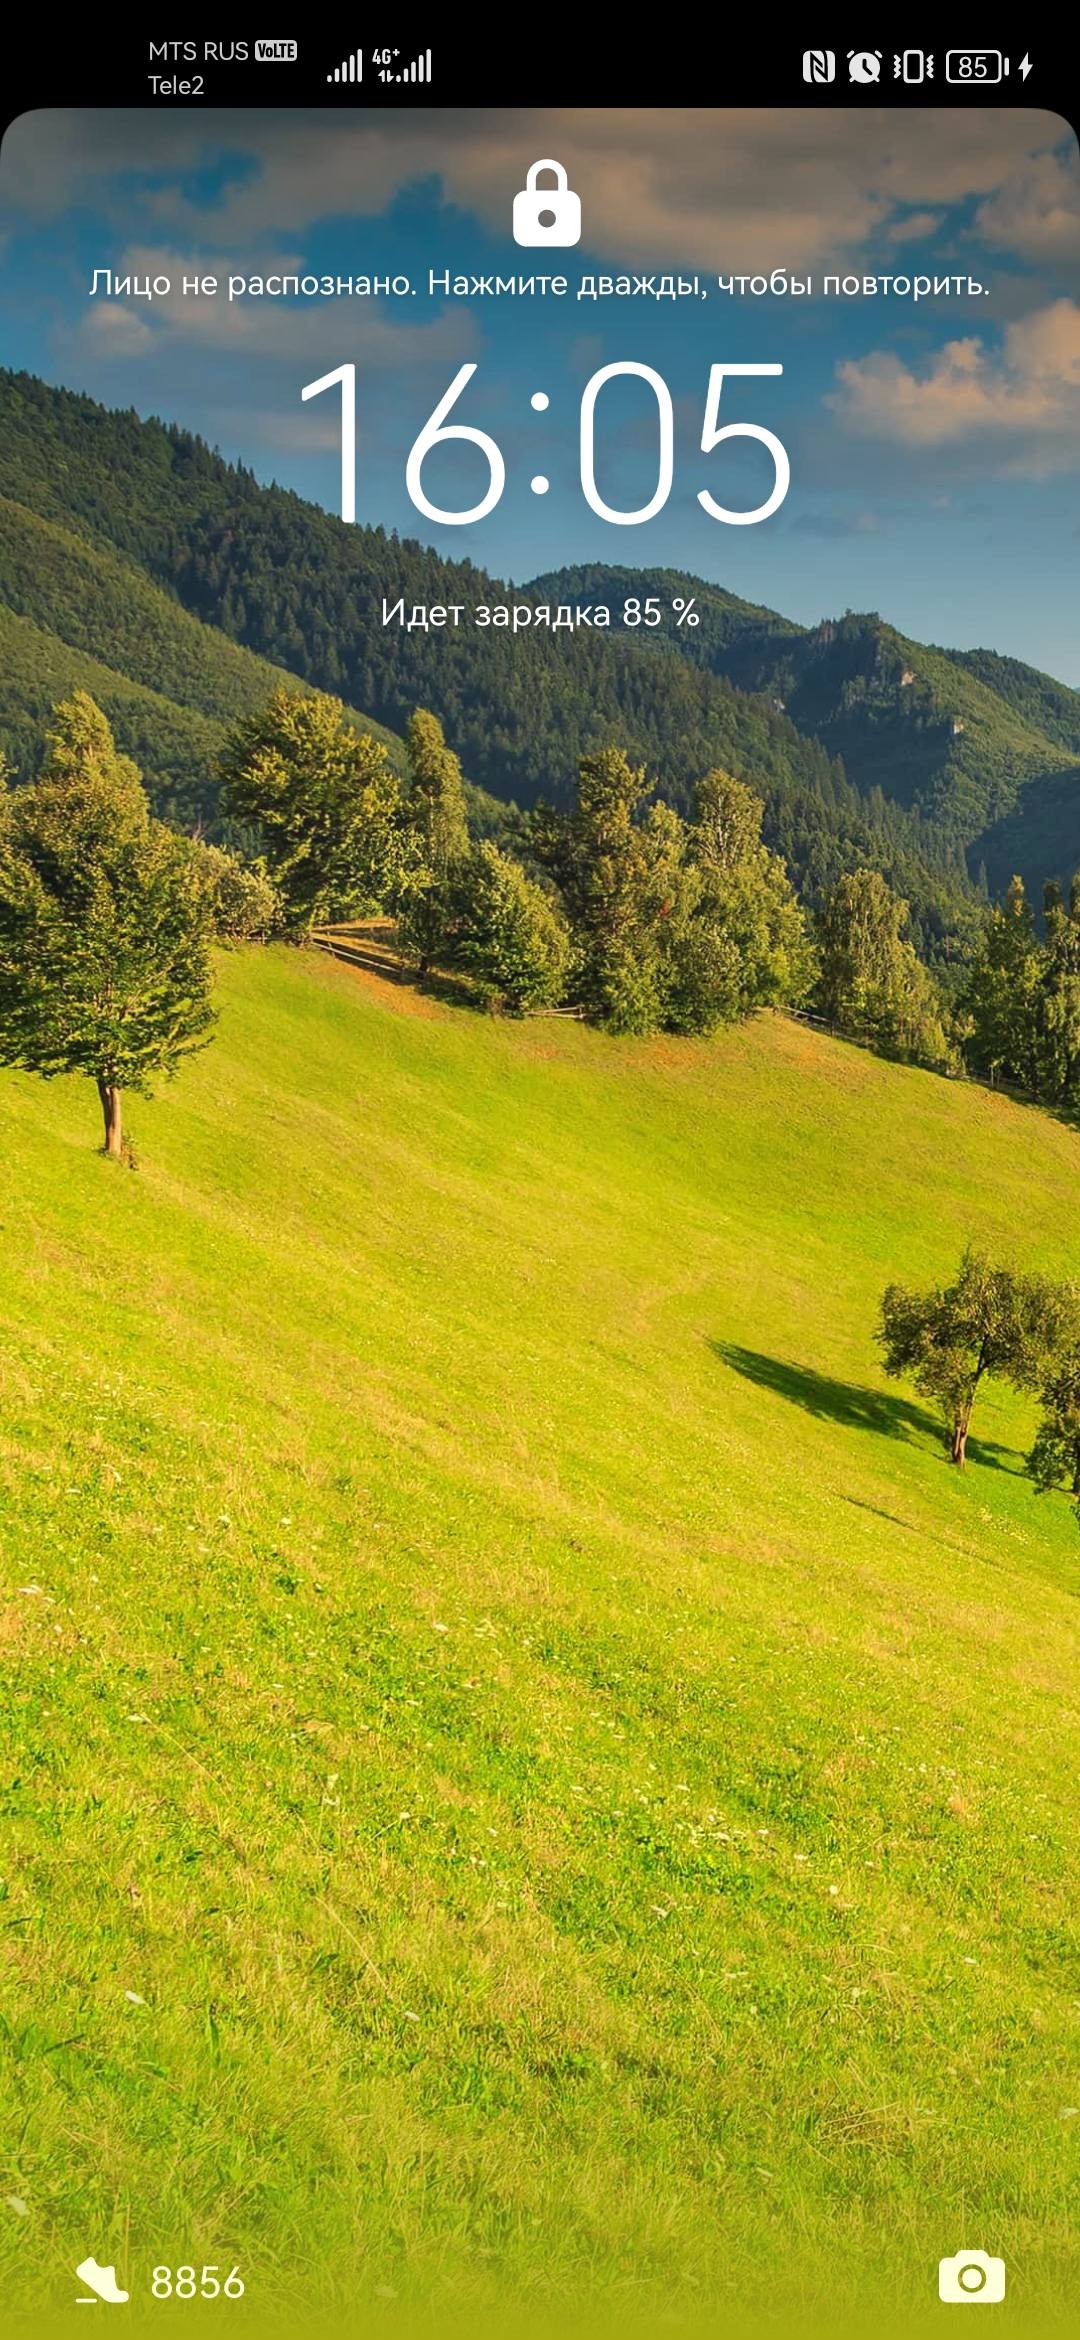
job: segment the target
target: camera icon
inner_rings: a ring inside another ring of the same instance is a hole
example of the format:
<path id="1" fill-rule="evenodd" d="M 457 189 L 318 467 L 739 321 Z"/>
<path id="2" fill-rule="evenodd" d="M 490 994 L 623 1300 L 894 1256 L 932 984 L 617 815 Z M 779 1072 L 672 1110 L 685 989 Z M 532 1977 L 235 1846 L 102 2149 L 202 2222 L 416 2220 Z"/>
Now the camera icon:
<path id="1" fill-rule="evenodd" d="M 959 2252 L 938 2262 L 938 2296 L 941 2301 L 950 2304 L 995 2304 L 1004 2301 L 1006 2285 L 1006 2273 L 1004 2260 L 977 2250 Z"/>

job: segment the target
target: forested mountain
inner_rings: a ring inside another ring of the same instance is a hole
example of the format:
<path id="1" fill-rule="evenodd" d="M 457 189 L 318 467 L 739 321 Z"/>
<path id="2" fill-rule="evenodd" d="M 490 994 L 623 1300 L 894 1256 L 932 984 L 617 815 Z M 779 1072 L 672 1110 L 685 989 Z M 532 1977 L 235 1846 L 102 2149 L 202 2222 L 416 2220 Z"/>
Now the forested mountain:
<path id="1" fill-rule="evenodd" d="M 263 487 L 189 434 L 10 372 L 0 374 L 0 491 L 10 501 L 0 533 L 0 599 L 20 622 L 0 716 L 23 770 L 52 687 L 37 688 L 28 623 L 46 631 L 53 670 L 61 655 L 96 660 L 114 676 L 112 690 L 89 682 L 136 754 L 129 727 L 142 726 L 142 757 L 160 804 L 208 810 L 210 790 L 202 739 L 277 679 L 264 662 L 344 699 L 396 734 L 418 702 L 439 713 L 471 779 L 505 801 L 568 800 L 578 755 L 605 739 L 624 746 L 678 804 L 710 765 L 724 764 L 766 797 L 766 832 L 811 900 L 843 869 L 869 859 L 912 899 L 922 940 L 933 956 L 949 956 L 976 913 L 978 868 L 1008 849 L 1031 882 L 1070 870 L 1080 848 L 1080 750 L 1070 744 L 1070 691 L 1020 664 L 981 653 L 954 656 L 907 641 L 876 617 L 848 616 L 810 630 L 677 571 L 570 570 L 511 593 L 514 599 L 622 600 L 627 593 L 695 594 L 702 622 L 673 636 L 586 632 L 407 631 L 381 625 L 382 600 L 476 604 L 506 598 L 509 589 L 466 560 L 449 563 L 428 547 L 372 527 L 349 527 L 285 489 Z"/>
<path id="2" fill-rule="evenodd" d="M 40 764 L 45 733 L 56 704 L 84 689 L 107 714 L 120 749 L 135 760 L 146 780 L 155 812 L 184 826 L 194 826 L 210 814 L 215 800 L 214 765 L 226 728 L 192 708 L 184 707 L 64 642 L 58 635 L 5 607 L 0 596 L 0 765 L 7 764 L 16 782 L 34 776 Z"/>
<path id="3" fill-rule="evenodd" d="M 144 770 L 158 813 L 186 824 L 213 821 L 216 809 L 215 763 L 228 724 L 258 707 L 282 683 L 310 687 L 189 614 L 171 594 L 104 542 L 76 533 L 0 495 L 0 746 L 18 778 L 28 778 L 37 769 L 44 730 L 55 702 L 80 688 L 88 690 L 109 716 L 119 744 Z M 357 724 L 384 736 L 397 762 L 402 750 L 393 735 L 357 716 Z"/>
<path id="4" fill-rule="evenodd" d="M 1080 866 L 1080 794 L 1075 767 L 1071 766 L 1027 786 L 1015 808 L 991 826 L 979 837 L 980 881 L 995 897 L 1003 894 L 1014 872 L 1022 875 L 1032 897 L 1038 901 L 1040 884 L 1048 875 L 1066 879 Z"/>
<path id="5" fill-rule="evenodd" d="M 967 669 L 1046 736 L 1072 752 L 1080 753 L 1080 692 L 1018 660 L 986 649 L 946 653 L 955 664 Z"/>
<path id="6" fill-rule="evenodd" d="M 986 651 L 953 652 L 912 641 L 875 614 L 850 613 L 806 630 L 766 609 L 747 604 L 684 572 L 655 569 L 635 580 L 634 590 L 663 599 L 694 596 L 699 626 L 679 629 L 680 653 L 787 715 L 801 732 L 820 741 L 865 798 L 879 788 L 888 799 L 919 811 L 938 833 L 965 847 L 977 864 L 982 834 L 1019 808 L 1023 819 L 1032 790 L 1031 845 L 1037 861 L 1040 847 L 1036 807 L 1047 782 L 1072 779 L 1077 828 L 1073 855 L 1080 857 L 1080 694 L 1022 663 Z M 531 590 L 600 599 L 626 591 L 626 572 L 592 565 L 542 577 Z"/>

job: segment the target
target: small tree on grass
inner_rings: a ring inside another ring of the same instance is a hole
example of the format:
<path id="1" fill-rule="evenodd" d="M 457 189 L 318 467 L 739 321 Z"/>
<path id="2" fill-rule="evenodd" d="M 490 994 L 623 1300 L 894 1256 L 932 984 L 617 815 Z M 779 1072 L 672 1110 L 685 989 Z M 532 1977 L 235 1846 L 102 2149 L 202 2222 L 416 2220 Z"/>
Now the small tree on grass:
<path id="1" fill-rule="evenodd" d="M 241 821 L 258 824 L 268 871 L 283 900 L 288 928 L 299 937 L 321 922 L 361 915 L 394 899 L 403 877 L 407 858 L 401 815 L 400 787 L 383 743 L 352 725 L 341 702 L 323 695 L 306 697 L 283 687 L 273 694 L 266 706 L 239 724 L 225 745 L 220 765 L 226 809 Z"/>
<path id="2" fill-rule="evenodd" d="M 570 960 L 570 939 L 559 910 L 516 862 L 489 840 L 480 844 L 462 871 L 457 887 L 452 962 L 470 975 L 482 997 L 513 1012 L 557 1004 L 564 992 Z"/>
<path id="3" fill-rule="evenodd" d="M 952 1285 L 921 1292 L 892 1284 L 883 1296 L 879 1334 L 887 1374 L 894 1377 L 908 1376 L 944 1413 L 952 1462 L 963 1469 L 974 1402 L 986 1376 L 1002 1377 L 1021 1389 L 1037 1389 L 1045 1380 L 1076 1318 L 1076 1298 L 1071 1289 L 1039 1276 L 1017 1274 L 968 1250 Z"/>
<path id="4" fill-rule="evenodd" d="M 210 913 L 197 865 L 197 848 L 152 819 L 135 765 L 117 754 L 107 720 L 87 693 L 58 706 L 40 779 L 0 799 L 0 1062 L 49 1076 L 83 1072 L 96 1081 L 103 1110 L 105 1152 L 115 1157 L 123 1152 L 122 1095 L 125 1089 L 148 1093 L 154 1076 L 171 1074 L 184 1055 L 204 1044 L 211 1022 Z"/>
<path id="5" fill-rule="evenodd" d="M 1064 1486 L 1076 1500 L 1080 1523 L 1080 1347 L 1076 1347 L 1057 1364 L 1042 1392 L 1042 1417 L 1037 1435 L 1027 1463 L 1028 1472 L 1040 1493 Z"/>

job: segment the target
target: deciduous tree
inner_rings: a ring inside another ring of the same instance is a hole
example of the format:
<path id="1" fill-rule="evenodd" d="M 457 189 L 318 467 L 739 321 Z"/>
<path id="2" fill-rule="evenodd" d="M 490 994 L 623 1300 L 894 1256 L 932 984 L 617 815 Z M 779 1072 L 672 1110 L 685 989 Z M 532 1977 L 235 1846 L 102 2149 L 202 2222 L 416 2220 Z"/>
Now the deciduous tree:
<path id="1" fill-rule="evenodd" d="M 1079 1345 L 1060 1360 L 1042 1390 L 1042 1415 L 1036 1438 L 1027 1462 L 1027 1470 L 1041 1493 L 1063 1485 L 1076 1500 L 1078 1524 L 1080 1520 L 1080 1349 Z"/>
<path id="2" fill-rule="evenodd" d="M 1040 1095 L 1042 1071 L 1039 1042 L 1040 953 L 1033 915 L 1021 879 L 1014 875 L 1002 905 L 992 910 L 986 922 L 981 947 L 960 1003 L 971 1021 L 966 1053 L 974 1069 L 992 1078 L 1015 1082 L 1033 1096 Z"/>
<path id="3" fill-rule="evenodd" d="M 1073 879 L 1067 902 L 1059 885 L 1049 883 L 1044 892 L 1045 941 L 1041 956 L 1038 998 L 1038 1042 L 1042 1094 L 1053 1103 L 1069 1107 L 1080 1103 L 1080 872 Z"/>
<path id="4" fill-rule="evenodd" d="M 895 895 L 879 871 L 863 869 L 843 875 L 829 896 L 816 922 L 820 969 L 815 997 L 824 1015 L 840 1031 L 898 1057 L 936 1067 L 948 1066 L 955 1056 L 946 1033 L 936 986 L 906 936 L 908 904 Z"/>
<path id="5" fill-rule="evenodd" d="M 781 861 L 761 843 L 762 804 L 745 784 L 716 768 L 699 785 L 690 827 L 663 801 L 642 809 L 648 786 L 644 770 L 634 770 L 621 750 L 610 746 L 581 762 L 576 807 L 567 815 L 540 808 L 531 823 L 534 849 L 559 886 L 576 948 L 578 994 L 592 1013 L 614 1030 L 642 1033 L 663 1029 L 703 1035 L 762 1006 L 795 1000 L 804 995 L 814 963 L 805 923 Z"/>
<path id="6" fill-rule="evenodd" d="M 761 843 L 762 803 L 744 783 L 716 769 L 698 785 L 694 820 L 686 841 L 687 862 L 693 875 L 693 899 L 674 937 L 667 1021 L 677 1030 L 704 1033 L 746 1017 L 761 1007 L 796 1003 L 805 997 L 814 975 L 814 955 L 804 916 L 793 892 L 783 862 Z"/>
<path id="7" fill-rule="evenodd" d="M 103 1112 L 105 1152 L 118 1157 L 123 1151 L 122 1092 L 148 1092 L 156 1075 L 171 1074 L 184 1055 L 204 1044 L 211 1024 L 210 910 L 197 865 L 198 849 L 151 818 L 137 769 L 116 751 L 107 720 L 87 693 L 58 706 L 41 777 L 0 799 L 0 1061 L 47 1076 L 87 1073 L 97 1084 Z"/>
<path id="8" fill-rule="evenodd" d="M 408 721 L 407 737 L 410 783 L 405 809 L 414 842 L 414 871 L 400 908 L 399 937 L 404 948 L 415 958 L 422 975 L 446 952 L 457 880 L 469 854 L 470 842 L 463 777 L 458 757 L 447 745 L 439 719 L 427 709 L 417 709 Z"/>
<path id="9" fill-rule="evenodd" d="M 1071 1288 L 1037 1275 L 1016 1273 L 968 1249 L 952 1284 L 922 1292 L 892 1284 L 883 1295 L 879 1332 L 886 1372 L 893 1377 L 907 1376 L 940 1407 L 947 1424 L 951 1461 L 963 1469 L 975 1398 L 986 1376 L 998 1376 L 1023 1389 L 1036 1389 L 1045 1382 L 1077 1322 L 1077 1298 Z"/>
<path id="10" fill-rule="evenodd" d="M 284 922 L 284 903 L 261 860 L 250 861 L 222 847 L 199 841 L 196 847 L 196 872 L 206 897 L 215 940 L 227 945 L 267 941 L 282 929 Z"/>
<path id="11" fill-rule="evenodd" d="M 563 997 L 570 959 L 570 940 L 564 919 L 547 895 L 526 874 L 521 865 L 490 841 L 483 841 L 462 868 L 457 885 L 452 962 L 469 974 L 482 998 L 517 1013 L 557 1003 Z"/>
<path id="12" fill-rule="evenodd" d="M 974 1070 L 1015 1083 L 1032 1098 L 1069 1108 L 1080 1102 L 1080 874 L 1073 881 L 1067 902 L 1057 882 L 1044 888 L 1044 928 L 1040 936 L 1020 878 L 1013 878 L 1003 905 L 990 913 L 962 1003 L 970 1024 L 967 1053 Z"/>
<path id="13" fill-rule="evenodd" d="M 575 991 L 582 1004 L 613 1031 L 644 1034 L 657 1030 L 664 1021 L 670 977 L 671 937 L 688 910 L 683 824 L 669 806 L 656 804 L 638 818 L 648 787 L 645 770 L 632 768 L 622 750 L 610 745 L 580 762 L 576 806 L 566 815 L 538 806 L 530 828 L 532 848 L 559 888 L 574 940 L 576 958 Z"/>
<path id="14" fill-rule="evenodd" d="M 236 726 L 223 751 L 221 769 L 226 809 L 240 820 L 259 826 L 269 873 L 284 900 L 289 931 L 300 936 L 317 924 L 358 916 L 394 901 L 404 878 L 408 856 L 402 819 L 400 786 L 383 742 L 355 728 L 340 701 L 326 696 L 305 696 L 281 687 L 264 707 Z"/>

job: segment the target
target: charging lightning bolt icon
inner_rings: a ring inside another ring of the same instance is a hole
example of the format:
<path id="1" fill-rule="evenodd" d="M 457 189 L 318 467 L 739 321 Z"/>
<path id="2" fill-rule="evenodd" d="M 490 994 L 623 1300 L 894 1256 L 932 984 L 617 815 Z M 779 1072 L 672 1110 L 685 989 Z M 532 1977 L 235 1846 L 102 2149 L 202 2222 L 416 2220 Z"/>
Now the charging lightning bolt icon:
<path id="1" fill-rule="evenodd" d="M 1032 68 L 1029 55 L 1025 52 L 1025 56 L 1021 62 L 1019 68 L 1022 78 L 1026 80 Z"/>

